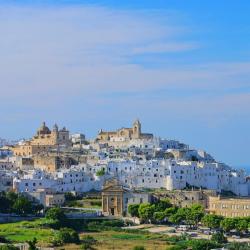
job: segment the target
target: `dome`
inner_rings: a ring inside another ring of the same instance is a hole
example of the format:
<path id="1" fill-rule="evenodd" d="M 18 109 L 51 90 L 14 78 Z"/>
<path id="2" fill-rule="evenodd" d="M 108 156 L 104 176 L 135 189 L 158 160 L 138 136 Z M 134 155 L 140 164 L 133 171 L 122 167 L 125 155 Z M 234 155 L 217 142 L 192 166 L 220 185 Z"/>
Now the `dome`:
<path id="1" fill-rule="evenodd" d="M 40 134 L 49 134 L 52 132 L 50 130 L 46 125 L 44 121 L 41 126 L 38 130 L 37 133 Z"/>

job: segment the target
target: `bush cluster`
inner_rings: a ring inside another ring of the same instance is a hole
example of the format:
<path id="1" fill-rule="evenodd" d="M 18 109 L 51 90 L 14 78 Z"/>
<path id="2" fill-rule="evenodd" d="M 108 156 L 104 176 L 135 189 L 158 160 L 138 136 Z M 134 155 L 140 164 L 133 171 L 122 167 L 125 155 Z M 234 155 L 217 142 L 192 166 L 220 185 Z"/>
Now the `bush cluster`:
<path id="1" fill-rule="evenodd" d="M 28 214 L 39 214 L 43 208 L 43 205 L 39 204 L 33 203 L 26 197 L 20 194 L 17 194 L 13 192 L 1 192 L 0 195 L 0 213 L 15 213 L 19 215 L 23 215 L 24 216 Z"/>

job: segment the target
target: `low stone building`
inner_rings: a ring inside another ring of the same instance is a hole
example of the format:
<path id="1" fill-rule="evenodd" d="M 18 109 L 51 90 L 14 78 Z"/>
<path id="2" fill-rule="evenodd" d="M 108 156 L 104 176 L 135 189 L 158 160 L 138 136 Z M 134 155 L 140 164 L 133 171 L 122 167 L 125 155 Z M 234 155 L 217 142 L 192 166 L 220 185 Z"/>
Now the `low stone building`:
<path id="1" fill-rule="evenodd" d="M 131 204 L 149 203 L 152 202 L 153 198 L 150 194 L 142 192 L 134 191 L 132 191 L 127 188 L 119 183 L 117 179 L 113 179 L 106 181 L 102 191 L 102 211 L 104 215 L 109 216 L 118 216 L 118 217 L 126 215 L 128 211 L 128 206 Z"/>
<path id="2" fill-rule="evenodd" d="M 37 191 L 29 192 L 23 192 L 22 194 L 28 198 L 31 202 L 41 204 L 45 207 L 61 206 L 64 204 L 65 200 L 65 195 L 62 193 L 53 192 L 52 190 L 48 189 L 38 189 Z"/>
<path id="3" fill-rule="evenodd" d="M 210 196 L 214 196 L 216 195 L 216 191 L 212 190 L 176 190 L 172 191 L 168 191 L 164 196 L 170 199 L 171 203 L 176 206 L 181 207 L 188 207 L 192 205 L 193 204 L 200 204 L 205 208 L 209 207 L 208 206 L 208 197 Z"/>
<path id="4" fill-rule="evenodd" d="M 209 213 L 223 216 L 228 217 L 245 217 L 250 216 L 250 198 L 228 198 L 219 196 L 215 197 L 210 196 L 208 199 L 208 209 L 207 209 Z"/>

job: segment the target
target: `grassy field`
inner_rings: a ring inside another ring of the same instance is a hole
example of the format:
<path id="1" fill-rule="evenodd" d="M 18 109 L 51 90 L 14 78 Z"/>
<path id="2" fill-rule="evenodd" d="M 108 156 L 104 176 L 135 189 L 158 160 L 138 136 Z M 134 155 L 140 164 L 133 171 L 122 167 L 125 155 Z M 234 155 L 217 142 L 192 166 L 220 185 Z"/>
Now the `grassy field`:
<path id="1" fill-rule="evenodd" d="M 117 250 L 115 249 L 124 250 L 132 250 L 134 246 L 144 246 L 148 250 L 166 250 L 168 245 L 166 241 L 166 236 L 159 234 L 141 232 L 105 231 L 99 232 L 86 232 L 80 233 L 80 237 L 90 235 L 94 237 L 98 242 L 95 248 L 99 250 Z M 47 228 L 43 228 L 44 219 L 40 219 L 33 221 L 26 221 L 14 223 L 0 224 L 0 236 L 4 236 L 5 238 L 14 242 L 24 242 L 28 240 L 32 240 L 35 236 L 38 241 L 38 245 L 43 246 L 48 246 L 53 239 L 56 232 L 55 230 Z M 63 249 L 76 250 L 81 249 L 81 245 L 70 244 L 72 245 L 67 245 L 58 247 L 57 249 Z"/>
<path id="2" fill-rule="evenodd" d="M 55 232 L 53 229 L 43 228 L 41 228 L 41 226 L 42 220 L 37 220 L 35 221 L 28 221 L 18 222 L 14 223 L 0 224 L 0 236 L 4 236 L 7 239 L 16 242 L 24 242 L 28 240 L 32 240 L 35 236 L 41 245 L 45 245 L 52 240 Z"/>
<path id="3" fill-rule="evenodd" d="M 124 250 L 132 250 L 134 246 L 143 246 L 148 250 L 166 250 L 169 246 L 166 241 L 164 236 L 163 236 L 159 234 L 151 234 L 129 233 L 125 232 L 105 231 L 107 232 L 91 233 L 85 233 L 81 235 L 90 235 L 94 237 L 94 238 L 98 240 L 98 244 L 96 245 L 96 249 L 105 250 L 117 250 L 115 249 Z"/>

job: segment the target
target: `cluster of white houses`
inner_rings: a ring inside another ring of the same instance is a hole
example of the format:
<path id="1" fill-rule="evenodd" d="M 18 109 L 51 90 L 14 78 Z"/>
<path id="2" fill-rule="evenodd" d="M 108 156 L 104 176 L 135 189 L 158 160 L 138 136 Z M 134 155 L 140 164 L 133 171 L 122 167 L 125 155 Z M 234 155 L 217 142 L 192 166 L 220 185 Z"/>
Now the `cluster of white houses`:
<path id="1" fill-rule="evenodd" d="M 105 182 L 116 179 L 126 190 L 164 189 L 168 191 L 179 190 L 197 188 L 195 189 L 212 190 L 218 193 L 228 191 L 240 197 L 250 196 L 250 182 L 243 170 L 236 170 L 224 164 L 215 161 L 212 156 L 201 150 L 190 149 L 188 145 L 175 140 L 168 140 L 155 137 L 151 134 L 141 132 L 141 124 L 137 119 L 131 128 L 122 128 L 116 131 L 100 131 L 96 139 L 87 141 L 84 135 L 80 134 L 69 136 L 69 131 L 64 128 L 59 131 L 57 125 L 51 131 L 44 122 L 32 139 L 7 150 L 12 150 L 14 155 L 0 161 L 0 190 L 7 190 L 10 186 L 19 193 L 34 193 L 33 197 L 41 195 L 42 190 L 47 190 L 44 197 L 48 195 L 69 192 L 83 193 L 93 190 L 102 191 Z M 64 200 L 59 197 L 58 202 Z"/>
<path id="2" fill-rule="evenodd" d="M 154 189 L 164 188 L 169 191 L 189 188 L 192 187 L 214 190 L 218 192 L 225 191 L 230 191 L 239 196 L 248 196 L 250 189 L 250 182 L 247 181 L 243 171 L 238 171 L 230 169 L 224 165 L 216 162 L 212 163 L 170 160 L 150 160 L 142 162 L 138 162 L 130 160 L 116 160 L 107 161 L 106 163 L 102 162 L 93 166 L 87 165 L 83 165 L 73 166 L 68 169 L 62 169 L 50 174 L 40 170 L 31 170 L 26 174 L 22 176 L 14 178 L 13 183 L 14 189 L 19 192 L 32 191 L 43 188 L 48 188 L 53 189 L 57 192 L 87 192 L 91 190 L 101 190 L 105 180 L 115 177 L 125 186 L 132 189 L 145 189 L 149 188 Z M 97 176 L 101 169 L 103 171 L 102 176 Z"/>

